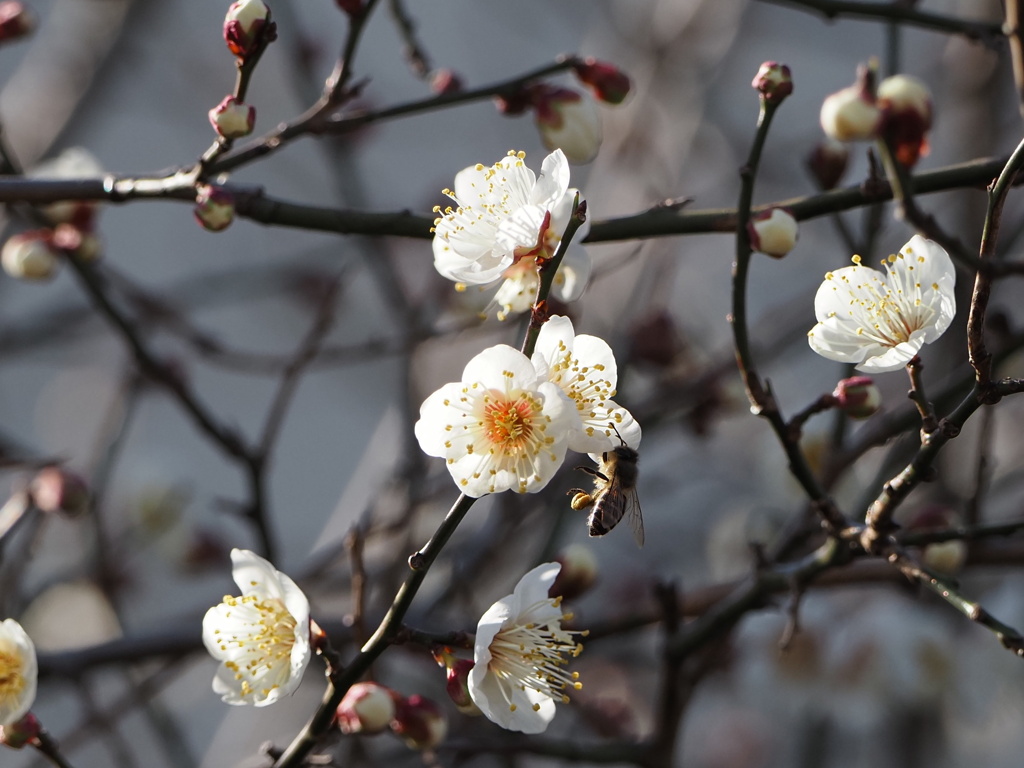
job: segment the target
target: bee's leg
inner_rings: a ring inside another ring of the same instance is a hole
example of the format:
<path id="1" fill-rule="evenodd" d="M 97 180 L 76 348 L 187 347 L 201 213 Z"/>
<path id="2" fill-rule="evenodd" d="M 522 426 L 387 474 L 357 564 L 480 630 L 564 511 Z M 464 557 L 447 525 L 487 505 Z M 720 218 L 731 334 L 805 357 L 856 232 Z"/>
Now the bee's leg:
<path id="1" fill-rule="evenodd" d="M 574 469 L 583 471 L 600 479 L 606 482 L 609 482 L 609 478 L 608 478 L 602 473 L 596 469 L 592 467 L 586 466 L 578 466 Z"/>

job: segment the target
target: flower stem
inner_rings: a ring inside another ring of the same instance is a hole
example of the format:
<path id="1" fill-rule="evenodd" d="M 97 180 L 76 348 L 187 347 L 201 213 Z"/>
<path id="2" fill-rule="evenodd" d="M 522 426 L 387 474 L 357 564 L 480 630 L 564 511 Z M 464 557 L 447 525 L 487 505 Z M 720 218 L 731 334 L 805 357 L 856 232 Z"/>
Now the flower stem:
<path id="1" fill-rule="evenodd" d="M 53 764 L 59 768 L 72 768 L 71 764 L 64 758 L 56 742 L 47 731 L 41 729 L 38 734 L 32 742 L 33 746 Z"/>

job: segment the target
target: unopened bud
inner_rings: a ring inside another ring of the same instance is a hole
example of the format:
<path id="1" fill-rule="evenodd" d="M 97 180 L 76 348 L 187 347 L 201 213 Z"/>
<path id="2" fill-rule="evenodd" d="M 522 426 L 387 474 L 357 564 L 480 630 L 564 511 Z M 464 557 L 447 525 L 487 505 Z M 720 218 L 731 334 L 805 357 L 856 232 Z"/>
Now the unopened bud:
<path id="1" fill-rule="evenodd" d="M 798 225 L 796 219 L 787 211 L 781 208 L 772 208 L 753 215 L 748 225 L 751 247 L 755 250 L 775 258 L 781 258 L 787 255 L 795 245 L 798 237 Z"/>
<path id="2" fill-rule="evenodd" d="M 882 121 L 882 111 L 876 103 L 874 91 L 874 71 L 868 67 L 861 67 L 858 72 L 858 82 L 826 97 L 821 107 L 820 118 L 821 125 L 826 135 L 839 141 L 871 140 L 877 137 Z"/>
<path id="3" fill-rule="evenodd" d="M 395 694 L 390 689 L 373 682 L 361 682 L 353 685 L 347 692 L 337 708 L 336 719 L 338 726 L 343 733 L 377 734 L 387 729 L 396 713 Z"/>
<path id="4" fill-rule="evenodd" d="M 845 144 L 830 137 L 826 137 L 816 145 L 807 158 L 807 166 L 812 176 L 821 190 L 830 190 L 836 187 L 846 170 L 849 158 L 849 151 Z"/>
<path id="5" fill-rule="evenodd" d="M 250 134 L 253 130 L 256 116 L 255 108 L 242 102 L 233 96 L 226 96 L 217 106 L 209 111 L 209 119 L 212 125 L 219 135 L 227 139 L 234 139 L 243 137 Z"/>
<path id="6" fill-rule="evenodd" d="M 35 18 L 21 2 L 0 2 L 0 43 L 11 41 L 24 37 L 31 33 L 35 27 Z"/>
<path id="7" fill-rule="evenodd" d="M 82 229 L 69 223 L 61 223 L 53 231 L 51 243 L 57 248 L 67 251 L 83 262 L 92 262 L 97 260 L 102 250 L 100 241 L 97 235 L 91 231 Z"/>
<path id="8" fill-rule="evenodd" d="M 601 119 L 595 102 L 588 96 L 573 90 L 542 84 L 531 89 L 535 121 L 543 143 L 548 150 L 561 149 L 570 163 L 583 164 L 591 162 L 596 156 L 601 145 L 602 135 Z"/>
<path id="9" fill-rule="evenodd" d="M 397 702 L 395 715 L 390 724 L 392 731 L 403 739 L 409 748 L 420 750 L 430 749 L 442 742 L 447 733 L 447 721 L 441 709 L 435 702 L 420 695 L 416 694 Z"/>
<path id="10" fill-rule="evenodd" d="M 866 376 L 855 376 L 840 381 L 833 393 L 839 407 L 845 414 L 854 419 L 865 419 L 876 413 L 881 404 L 881 393 L 871 378 Z"/>
<path id="11" fill-rule="evenodd" d="M 232 223 L 234 216 L 234 196 L 224 188 L 211 185 L 201 185 L 198 189 L 193 213 L 198 223 L 204 228 L 210 231 L 216 232 L 224 230 Z"/>
<path id="12" fill-rule="evenodd" d="M 467 715 L 480 715 L 481 711 L 470 696 L 468 683 L 469 673 L 475 664 L 472 660 L 456 658 L 449 647 L 442 647 L 435 650 L 433 655 L 438 664 L 446 668 L 446 691 L 460 712 Z"/>
<path id="13" fill-rule="evenodd" d="M 360 14 L 363 9 L 363 4 L 362 0 L 334 0 L 339 8 L 350 16 L 354 17 Z"/>
<path id="14" fill-rule="evenodd" d="M 460 76 L 450 69 L 440 69 L 432 73 L 430 87 L 433 92 L 440 95 L 461 92 L 463 89 L 463 83 Z"/>
<path id="15" fill-rule="evenodd" d="M 224 39 L 228 47 L 236 57 L 245 58 L 276 38 L 276 26 L 271 20 L 271 11 L 262 0 L 237 0 L 229 8 L 225 17 L 223 32 Z"/>
<path id="16" fill-rule="evenodd" d="M 884 79 L 878 86 L 877 101 L 884 114 L 882 132 L 893 148 L 898 160 L 907 167 L 913 166 L 919 158 L 928 152 L 927 133 L 931 127 L 933 115 L 931 93 L 922 81 L 908 75 L 897 75 Z"/>
<path id="17" fill-rule="evenodd" d="M 0 725 L 0 742 L 6 746 L 15 749 L 20 749 L 37 739 L 42 730 L 41 724 L 32 713 L 27 713 L 14 723 L 6 725 Z"/>
<path id="18" fill-rule="evenodd" d="M 790 68 L 786 65 L 771 60 L 762 64 L 751 84 L 753 88 L 759 92 L 766 102 L 776 104 L 780 103 L 793 92 L 793 83 Z"/>
<path id="19" fill-rule="evenodd" d="M 89 502 L 89 491 L 86 482 L 79 476 L 61 467 L 49 466 L 39 471 L 31 481 L 30 490 L 34 505 L 41 511 L 69 517 L 78 516 L 87 510 Z"/>
<path id="20" fill-rule="evenodd" d="M 961 539 L 951 539 L 946 541 L 930 543 L 923 547 L 921 555 L 922 562 L 928 569 L 941 575 L 955 576 L 959 573 L 966 561 L 968 550 L 966 542 Z M 906 526 L 909 530 L 921 532 L 943 530 L 956 527 L 960 522 L 957 513 L 946 507 L 934 504 L 923 507 L 912 516 Z"/>
<path id="21" fill-rule="evenodd" d="M 598 570 L 597 560 L 589 547 L 575 542 L 564 548 L 555 559 L 562 567 L 549 590 L 549 595 L 553 597 L 560 596 L 567 600 L 572 600 L 588 591 L 597 580 Z"/>
<path id="22" fill-rule="evenodd" d="M 521 115 L 532 106 L 532 93 L 531 89 L 521 88 L 513 92 L 503 93 L 495 96 L 495 104 L 500 114 L 511 117 Z"/>
<path id="23" fill-rule="evenodd" d="M 573 67 L 575 74 L 580 81 L 589 86 L 597 99 L 613 105 L 621 104 L 628 94 L 631 88 L 630 78 L 615 65 L 588 57 Z"/>
<path id="24" fill-rule="evenodd" d="M 55 273 L 59 264 L 59 256 L 51 242 L 51 230 L 35 230 L 14 235 L 7 240 L 0 251 L 0 263 L 7 274 L 18 279 L 41 281 L 51 278 Z"/>

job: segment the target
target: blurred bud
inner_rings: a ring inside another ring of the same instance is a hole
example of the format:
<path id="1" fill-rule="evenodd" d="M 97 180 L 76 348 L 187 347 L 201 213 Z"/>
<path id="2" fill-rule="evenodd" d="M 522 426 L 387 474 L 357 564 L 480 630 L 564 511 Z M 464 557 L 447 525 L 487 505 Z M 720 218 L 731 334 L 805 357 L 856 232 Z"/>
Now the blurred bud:
<path id="1" fill-rule="evenodd" d="M 92 262 L 97 260 L 102 251 L 101 243 L 97 235 L 87 229 L 83 230 L 72 224 L 66 223 L 61 223 L 54 229 L 51 242 L 57 248 L 67 251 L 83 262 Z"/>
<path id="2" fill-rule="evenodd" d="M 443 647 L 435 650 L 433 655 L 438 664 L 445 667 L 447 680 L 446 685 L 447 692 L 459 711 L 463 714 L 474 716 L 482 714 L 479 708 L 472 699 L 469 692 L 468 681 L 469 673 L 475 664 L 472 660 L 456 658 L 449 647 Z"/>
<path id="3" fill-rule="evenodd" d="M 567 600 L 572 600 L 588 591 L 597 580 L 598 570 L 597 560 L 589 547 L 579 543 L 573 543 L 563 549 L 555 559 L 562 567 L 549 590 L 549 596 L 554 597 L 560 596 Z"/>
<path id="4" fill-rule="evenodd" d="M 235 97 L 228 95 L 217 106 L 209 111 L 209 119 L 212 125 L 219 135 L 227 139 L 235 139 L 248 135 L 253 131 L 256 115 L 255 108 L 242 102 Z"/>
<path id="5" fill-rule="evenodd" d="M 822 190 L 830 190 L 836 187 L 846 170 L 849 158 L 849 151 L 845 144 L 831 137 L 826 137 L 816 145 L 807 158 L 807 166 L 812 176 Z"/>
<path id="6" fill-rule="evenodd" d="M 224 39 L 228 47 L 236 57 L 245 58 L 276 38 L 276 26 L 271 20 L 271 11 L 262 0 L 236 0 L 229 8 L 225 17 L 223 32 Z"/>
<path id="7" fill-rule="evenodd" d="M 0 43 L 15 40 L 31 33 L 35 27 L 35 18 L 22 3 L 12 1 L 10 2 L 0 2 Z"/>
<path id="8" fill-rule="evenodd" d="M 350 16 L 354 17 L 358 15 L 362 12 L 363 8 L 362 0 L 335 0 L 338 7 Z"/>
<path id="9" fill-rule="evenodd" d="M 20 749 L 35 740 L 41 732 L 42 728 L 37 718 L 32 713 L 28 713 L 12 724 L 0 725 L 0 743 L 14 749 Z"/>
<path id="10" fill-rule="evenodd" d="M 51 242 L 52 232 L 48 230 L 34 230 L 14 235 L 7 240 L 0 251 L 0 263 L 5 271 L 12 277 L 27 280 L 47 280 L 54 275 L 59 263 L 59 256 Z"/>
<path id="11" fill-rule="evenodd" d="M 370 735 L 379 733 L 387 729 L 396 713 L 396 694 L 386 687 L 373 682 L 361 682 L 354 685 L 348 690 L 337 708 L 336 721 L 341 731 L 346 734 L 359 733 Z"/>
<path id="12" fill-rule="evenodd" d="M 495 104 L 500 114 L 507 116 L 517 116 L 522 114 L 532 106 L 532 93 L 531 89 L 521 88 L 519 90 L 512 92 L 505 93 L 495 96 Z"/>
<path id="13" fill-rule="evenodd" d="M 430 749 L 442 742 L 447 733 L 447 721 L 441 709 L 435 702 L 420 695 L 416 694 L 405 699 L 399 699 L 396 703 L 395 715 L 390 724 L 392 731 L 403 739 L 409 748 L 420 750 Z"/>
<path id="14" fill-rule="evenodd" d="M 196 220 L 202 227 L 210 231 L 217 232 L 224 230 L 232 223 L 234 216 L 234 196 L 224 188 L 206 184 L 199 186 L 193 211 Z"/>
<path id="15" fill-rule="evenodd" d="M 631 83 L 629 77 L 615 65 L 589 57 L 576 64 L 572 67 L 577 77 L 581 82 L 590 87 L 596 98 L 610 104 L 617 105 L 623 103 L 631 88 Z"/>
<path id="16" fill-rule="evenodd" d="M 630 329 L 629 360 L 648 363 L 663 369 L 674 363 L 681 350 L 680 338 L 673 317 L 666 310 L 659 310 L 641 319 Z"/>
<path id="17" fill-rule="evenodd" d="M 928 153 L 927 133 L 931 127 L 933 114 L 931 93 L 925 84 L 916 78 L 904 75 L 897 75 L 885 79 L 879 84 L 877 93 L 878 105 L 882 108 L 884 116 L 882 130 L 883 134 L 894 150 L 899 161 L 907 167 L 913 166 L 920 157 Z"/>
<path id="18" fill-rule="evenodd" d="M 531 88 L 532 104 L 535 115 L 535 121 L 543 143 L 548 150 L 561 149 L 570 163 L 583 164 L 591 162 L 597 155 L 602 139 L 601 119 L 595 101 L 584 94 L 568 89 L 542 84 Z"/>
<path id="19" fill-rule="evenodd" d="M 748 225 L 748 230 L 752 249 L 775 258 L 781 258 L 787 255 L 795 245 L 798 237 L 798 225 L 796 219 L 787 211 L 781 208 L 773 208 L 753 214 Z"/>
<path id="20" fill-rule="evenodd" d="M 841 410 L 848 416 L 854 419 L 865 419 L 876 413 L 881 404 L 881 395 L 878 388 L 870 377 L 864 376 L 855 376 L 840 381 L 833 393 Z"/>
<path id="21" fill-rule="evenodd" d="M 966 542 L 961 539 L 952 539 L 947 541 L 931 543 L 923 547 L 921 558 L 926 568 L 941 575 L 956 576 L 962 569 L 966 561 L 968 550 Z M 933 504 L 923 507 L 912 516 L 906 526 L 910 530 L 922 532 L 944 530 L 957 527 L 961 523 L 958 515 L 947 507 Z"/>
<path id="22" fill-rule="evenodd" d="M 821 125 L 826 135 L 839 141 L 869 140 L 877 137 L 882 121 L 882 112 L 876 103 L 874 92 L 874 71 L 869 67 L 859 67 L 858 72 L 858 82 L 826 97 L 821 107 L 820 118 Z"/>
<path id="23" fill-rule="evenodd" d="M 786 65 L 771 60 L 762 64 L 751 84 L 754 89 L 758 91 L 766 102 L 776 104 L 780 103 L 793 92 L 793 86 L 790 68 Z"/>
<path id="24" fill-rule="evenodd" d="M 87 511 L 89 500 L 89 491 L 85 479 L 61 467 L 49 466 L 39 471 L 31 481 L 30 489 L 33 501 L 36 507 L 43 512 L 59 514 L 69 517 L 74 517 Z"/>
<path id="25" fill-rule="evenodd" d="M 42 208 L 42 212 L 51 223 L 56 224 L 66 223 L 81 229 L 91 229 L 99 205 L 94 201 L 82 201 L 68 200 L 51 203 Z"/>
<path id="26" fill-rule="evenodd" d="M 461 92 L 463 89 L 463 83 L 461 77 L 451 70 L 446 68 L 437 70 L 432 74 L 430 86 L 433 92 L 440 95 Z"/>

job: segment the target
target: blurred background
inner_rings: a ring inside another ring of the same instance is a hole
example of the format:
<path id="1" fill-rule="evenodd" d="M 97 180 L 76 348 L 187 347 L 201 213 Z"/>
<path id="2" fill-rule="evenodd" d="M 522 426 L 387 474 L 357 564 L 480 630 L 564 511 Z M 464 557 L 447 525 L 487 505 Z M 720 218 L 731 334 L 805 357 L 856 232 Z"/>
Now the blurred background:
<path id="1" fill-rule="evenodd" d="M 428 238 L 342 236 L 238 220 L 223 233 L 203 231 L 184 202 L 147 200 L 102 206 L 98 225 L 106 283 L 140 336 L 223 425 L 257 441 L 287 369 L 320 317 L 332 324 L 289 401 L 265 474 L 265 504 L 278 568 L 299 580 L 345 656 L 377 625 L 406 566 L 456 497 L 442 461 L 423 457 L 411 433 L 420 403 L 485 346 L 522 339 L 522 319 L 477 319 L 488 297 L 456 291 L 434 271 Z M 228 708 L 209 689 L 215 666 L 198 638 L 203 612 L 230 591 L 229 548 L 260 548 L 245 511 L 252 478 L 196 428 L 177 401 L 142 375 L 125 341 L 66 268 L 45 284 L 0 277 L 0 440 L 11 494 L 26 486 L 33 461 L 58 460 L 87 480 L 95 501 L 88 514 L 69 520 L 40 514 L 22 522 L 0 552 L 1 615 L 19 618 L 40 649 L 43 676 L 35 711 L 77 768 L 260 765 L 260 742 L 286 745 L 317 706 L 324 683 L 312 667 L 297 695 L 269 709 Z M 933 91 L 936 119 L 921 171 L 1011 152 L 1022 132 L 1006 44 L 854 17 L 830 20 L 797 4 L 719 0 L 600 0 L 589 2 L 435 0 L 430 3 L 379 3 L 355 59 L 354 78 L 366 82 L 350 110 L 372 110 L 430 96 L 433 73 L 451 69 L 469 89 L 506 80 L 573 53 L 613 62 L 632 76 L 633 91 L 622 106 L 600 105 L 604 142 L 595 162 L 572 169 L 594 222 L 639 212 L 668 199 L 692 198 L 691 208 L 734 208 L 759 106 L 750 82 L 763 60 L 788 63 L 796 85 L 767 139 L 755 204 L 816 193 L 804 159 L 822 137 L 817 115 L 824 96 L 852 83 L 857 65 L 878 56 L 881 72 L 919 76 Z M 578 333 L 598 334 L 617 350 L 619 396 L 644 426 L 640 487 L 648 544 L 638 551 L 624 529 L 593 541 L 563 493 L 581 483 L 573 455 L 543 494 L 484 498 L 470 512 L 413 607 L 408 623 L 435 631 L 467 629 L 532 566 L 580 542 L 597 560 L 598 584 L 574 606 L 578 625 L 610 627 L 633 616 L 657 616 L 653 585 L 672 582 L 685 599 L 752 573 L 757 545 L 768 548 L 807 506 L 767 425 L 751 416 L 733 361 L 728 315 L 734 239 L 727 232 L 588 244 L 595 270 L 585 297 L 568 309 Z M 1014 765 L 1024 749 L 1024 666 L 986 632 L 881 567 L 856 583 L 810 590 L 802 602 L 799 633 L 781 650 L 789 597 L 749 616 L 686 676 L 686 702 L 674 763 L 707 768 Z M 97 176 L 90 163 L 119 176 L 154 176 L 193 164 L 214 139 L 207 114 L 234 85 L 233 59 L 220 36 L 226 1 L 39 0 L 28 4 L 40 23 L 33 37 L 0 47 L 0 117 L 4 139 L 25 169 Z M 301 138 L 230 178 L 299 204 L 428 215 L 459 169 L 520 149 L 537 170 L 546 151 L 530 116 L 506 117 L 487 100 L 372 124 L 342 137 Z M 754 259 L 750 294 L 753 342 L 763 371 L 788 415 L 832 389 L 848 371 L 809 352 L 804 337 L 814 322 L 812 296 L 825 271 L 848 264 L 851 250 L 830 216 L 802 222 L 798 245 L 784 261 Z M 976 417 L 942 455 L 937 481 L 917 490 L 899 514 L 905 524 L 927 511 L 949 524 L 1014 520 L 1022 514 L 1022 403 L 1010 398 Z M 577 663 L 586 688 L 554 721 L 548 735 L 590 744 L 647 738 L 656 727 L 660 638 L 653 619 L 597 637 Z M 328 0 L 271 4 L 279 34 L 258 65 L 247 99 L 257 110 L 258 136 L 314 103 L 344 41 L 348 17 Z M 462 718 L 445 699 L 442 672 L 421 648 L 398 648 L 375 668 L 375 677 L 405 694 L 420 692 L 444 702 L 451 741 L 504 736 L 489 722 Z M 962 588 L 1009 624 L 1024 624 L 1020 587 L 1024 552 L 1011 538 L 996 555 L 972 551 Z M 384 736 L 327 745 L 340 764 L 542 764 L 561 758 L 439 750 L 427 758 Z M 836 501 L 855 517 L 912 455 L 916 427 L 908 440 L 891 441 L 832 473 Z M 971 275 L 960 272 L 959 313 L 950 333 L 924 353 L 929 393 L 944 391 L 968 374 L 964 338 Z M 884 205 L 843 214 L 842 224 L 868 259 L 898 250 L 914 232 Z M 926 196 L 921 204 L 970 249 L 977 249 L 985 207 L 984 191 L 971 189 Z M 869 428 L 825 414 L 808 423 L 803 444 L 824 471 Z M 1004 14 L 997 0 L 927 0 L 916 7 L 936 14 L 999 24 Z M 910 412 L 903 373 L 879 375 L 884 419 Z M 996 287 L 992 310 L 1007 338 L 1021 318 L 1012 280 Z M 1013 256 L 1023 213 L 1011 195 L 1000 245 Z M 351 569 L 357 552 L 365 563 L 367 607 L 354 613 Z M 403 9 L 424 54 L 424 73 L 411 66 L 400 22 Z M 844 184 L 858 184 L 869 172 L 865 145 L 854 147 Z M 38 765 L 36 755 L 4 750 L 0 765 Z M 6 236 L 29 225 L 12 209 Z M 1012 355 L 1000 375 L 1022 375 Z M 568 74 L 551 82 L 578 87 Z"/>

